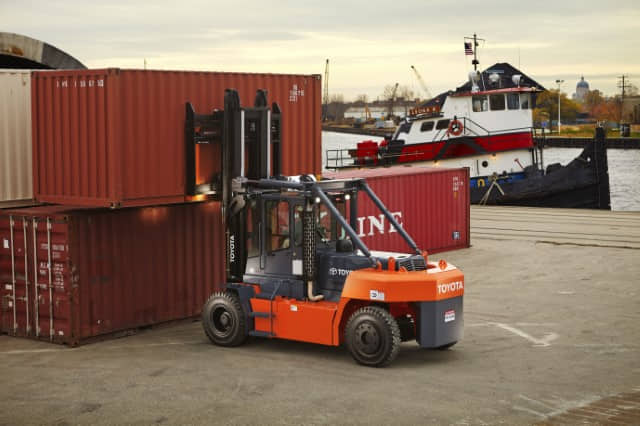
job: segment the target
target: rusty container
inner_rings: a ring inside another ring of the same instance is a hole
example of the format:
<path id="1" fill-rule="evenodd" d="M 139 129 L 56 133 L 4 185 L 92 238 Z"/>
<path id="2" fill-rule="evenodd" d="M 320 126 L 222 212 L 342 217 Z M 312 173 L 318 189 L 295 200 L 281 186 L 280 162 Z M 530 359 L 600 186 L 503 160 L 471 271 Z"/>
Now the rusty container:
<path id="1" fill-rule="evenodd" d="M 358 177 L 365 178 L 372 189 L 421 249 L 433 253 L 470 247 L 470 221 L 469 172 L 468 168 L 391 167 L 387 168 L 363 169 L 338 172 L 324 172 L 324 177 L 333 178 L 349 178 Z M 358 234 L 370 249 L 394 252 L 410 252 L 410 248 L 388 222 L 366 195 L 362 194 L 358 201 Z"/>
<path id="2" fill-rule="evenodd" d="M 269 103 L 277 102 L 282 112 L 281 133 L 283 174 L 321 173 L 321 83 L 319 75 L 299 75 L 103 69 L 36 72 L 32 74 L 33 161 L 34 190 L 36 199 L 43 202 L 80 206 L 102 207 L 143 206 L 190 201 L 185 195 L 185 102 L 191 102 L 197 113 L 208 114 L 215 109 L 222 109 L 225 89 L 232 88 L 239 92 L 242 107 L 253 107 L 257 89 L 267 89 Z M 202 145 L 196 154 L 197 183 L 208 182 L 221 170 L 214 147 Z"/>
<path id="3" fill-rule="evenodd" d="M 72 345 L 132 331 L 140 327 L 196 316 L 209 296 L 224 281 L 224 235 L 219 202 L 204 202 L 178 205 L 111 210 L 81 209 L 73 210 L 60 206 L 46 206 L 0 211 L 0 263 L 1 303 L 0 328 L 6 333 Z"/>

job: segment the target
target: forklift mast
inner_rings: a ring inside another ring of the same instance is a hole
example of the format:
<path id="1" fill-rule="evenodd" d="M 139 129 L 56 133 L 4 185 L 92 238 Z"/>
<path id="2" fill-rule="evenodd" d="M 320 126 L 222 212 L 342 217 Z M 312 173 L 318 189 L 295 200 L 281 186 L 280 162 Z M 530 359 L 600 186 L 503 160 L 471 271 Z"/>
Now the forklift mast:
<path id="1" fill-rule="evenodd" d="M 190 103 L 186 105 L 186 126 L 187 172 L 188 188 L 193 195 L 206 193 L 221 201 L 226 237 L 226 274 L 228 283 L 242 282 L 247 264 L 247 201 L 286 193 L 289 198 L 293 196 L 303 200 L 302 223 L 303 233 L 302 274 L 305 281 L 314 282 L 316 273 L 316 238 L 317 204 L 323 204 L 351 241 L 370 262 L 371 266 L 376 266 L 378 262 L 356 233 L 358 193 L 364 191 L 416 254 L 422 254 L 414 242 L 363 179 L 333 180 L 316 181 L 312 176 L 303 175 L 296 182 L 281 175 L 281 140 L 280 136 L 281 120 L 280 110 L 277 103 L 268 108 L 266 91 L 261 90 L 257 92 L 253 108 L 241 108 L 238 93 L 228 88 L 225 92 L 223 111 L 215 111 L 209 115 L 196 114 Z M 221 147 L 220 172 L 209 184 L 195 185 L 195 150 L 198 145 L 219 143 Z M 349 223 L 335 206 L 330 197 L 345 196 L 350 200 Z"/>
<path id="2" fill-rule="evenodd" d="M 281 115 L 279 106 L 275 102 L 270 109 L 267 103 L 267 94 L 265 90 L 257 90 L 253 108 L 242 108 L 237 90 L 226 88 L 224 98 L 224 110 L 215 110 L 210 114 L 196 114 L 191 102 L 186 103 L 185 139 L 186 151 L 186 191 L 188 195 L 209 195 L 221 202 L 226 235 L 226 275 L 229 282 L 241 281 L 244 270 L 244 264 L 246 239 L 244 201 L 242 196 L 234 195 L 234 179 L 244 177 L 255 180 L 281 175 Z M 197 166 L 196 161 L 198 145 L 216 145 L 220 147 L 218 170 L 208 183 L 198 184 L 196 174 Z"/>

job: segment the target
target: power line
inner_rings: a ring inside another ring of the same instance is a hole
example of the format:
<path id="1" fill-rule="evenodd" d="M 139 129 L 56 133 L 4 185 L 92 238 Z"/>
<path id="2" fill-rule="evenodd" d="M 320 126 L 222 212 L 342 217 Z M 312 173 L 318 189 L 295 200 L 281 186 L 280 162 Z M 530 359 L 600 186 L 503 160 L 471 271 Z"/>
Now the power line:
<path id="1" fill-rule="evenodd" d="M 630 88 L 631 84 L 628 81 L 628 76 L 626 75 L 622 75 L 617 78 L 619 79 L 617 87 L 621 89 L 621 103 L 624 103 L 625 93 L 626 89 Z"/>

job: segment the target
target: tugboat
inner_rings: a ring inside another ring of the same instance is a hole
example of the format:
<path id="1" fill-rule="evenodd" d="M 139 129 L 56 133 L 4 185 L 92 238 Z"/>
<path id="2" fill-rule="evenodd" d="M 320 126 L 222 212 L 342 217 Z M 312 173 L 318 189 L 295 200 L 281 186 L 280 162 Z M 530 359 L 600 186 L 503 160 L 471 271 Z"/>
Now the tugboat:
<path id="1" fill-rule="evenodd" d="M 471 202 L 475 204 L 486 204 L 578 208 L 610 209 L 609 183 L 606 148 L 604 141 L 604 129 L 597 128 L 594 140 L 589 142 L 579 156 L 567 165 L 551 164 L 545 170 L 543 159 L 544 137 L 536 139 L 532 113 L 537 94 L 545 90 L 543 86 L 508 63 L 497 63 L 482 72 L 477 71 L 477 38 L 475 34 L 469 43 L 465 43 L 465 49 L 472 52 L 474 71 L 470 72 L 468 81 L 455 90 L 442 93 L 414 109 L 400 122 L 393 136 L 380 142 L 364 141 L 357 144 L 356 149 L 327 150 L 327 169 L 333 169 L 409 165 L 440 167 L 468 167 L 470 172 Z"/>

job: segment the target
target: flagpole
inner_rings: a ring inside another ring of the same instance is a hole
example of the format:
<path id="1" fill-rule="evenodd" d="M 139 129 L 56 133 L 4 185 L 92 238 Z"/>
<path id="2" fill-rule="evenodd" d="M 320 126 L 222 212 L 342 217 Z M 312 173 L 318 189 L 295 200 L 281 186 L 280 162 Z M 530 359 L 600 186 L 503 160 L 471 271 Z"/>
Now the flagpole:
<path id="1" fill-rule="evenodd" d="M 474 58 L 472 62 L 472 63 L 474 67 L 474 71 L 477 71 L 477 65 L 479 65 L 479 61 L 477 59 L 477 48 L 479 45 L 478 41 L 484 41 L 486 40 L 477 38 L 477 34 L 475 33 L 474 32 L 473 37 L 474 38 L 468 37 L 464 37 L 465 40 L 473 40 L 473 54 Z"/>

